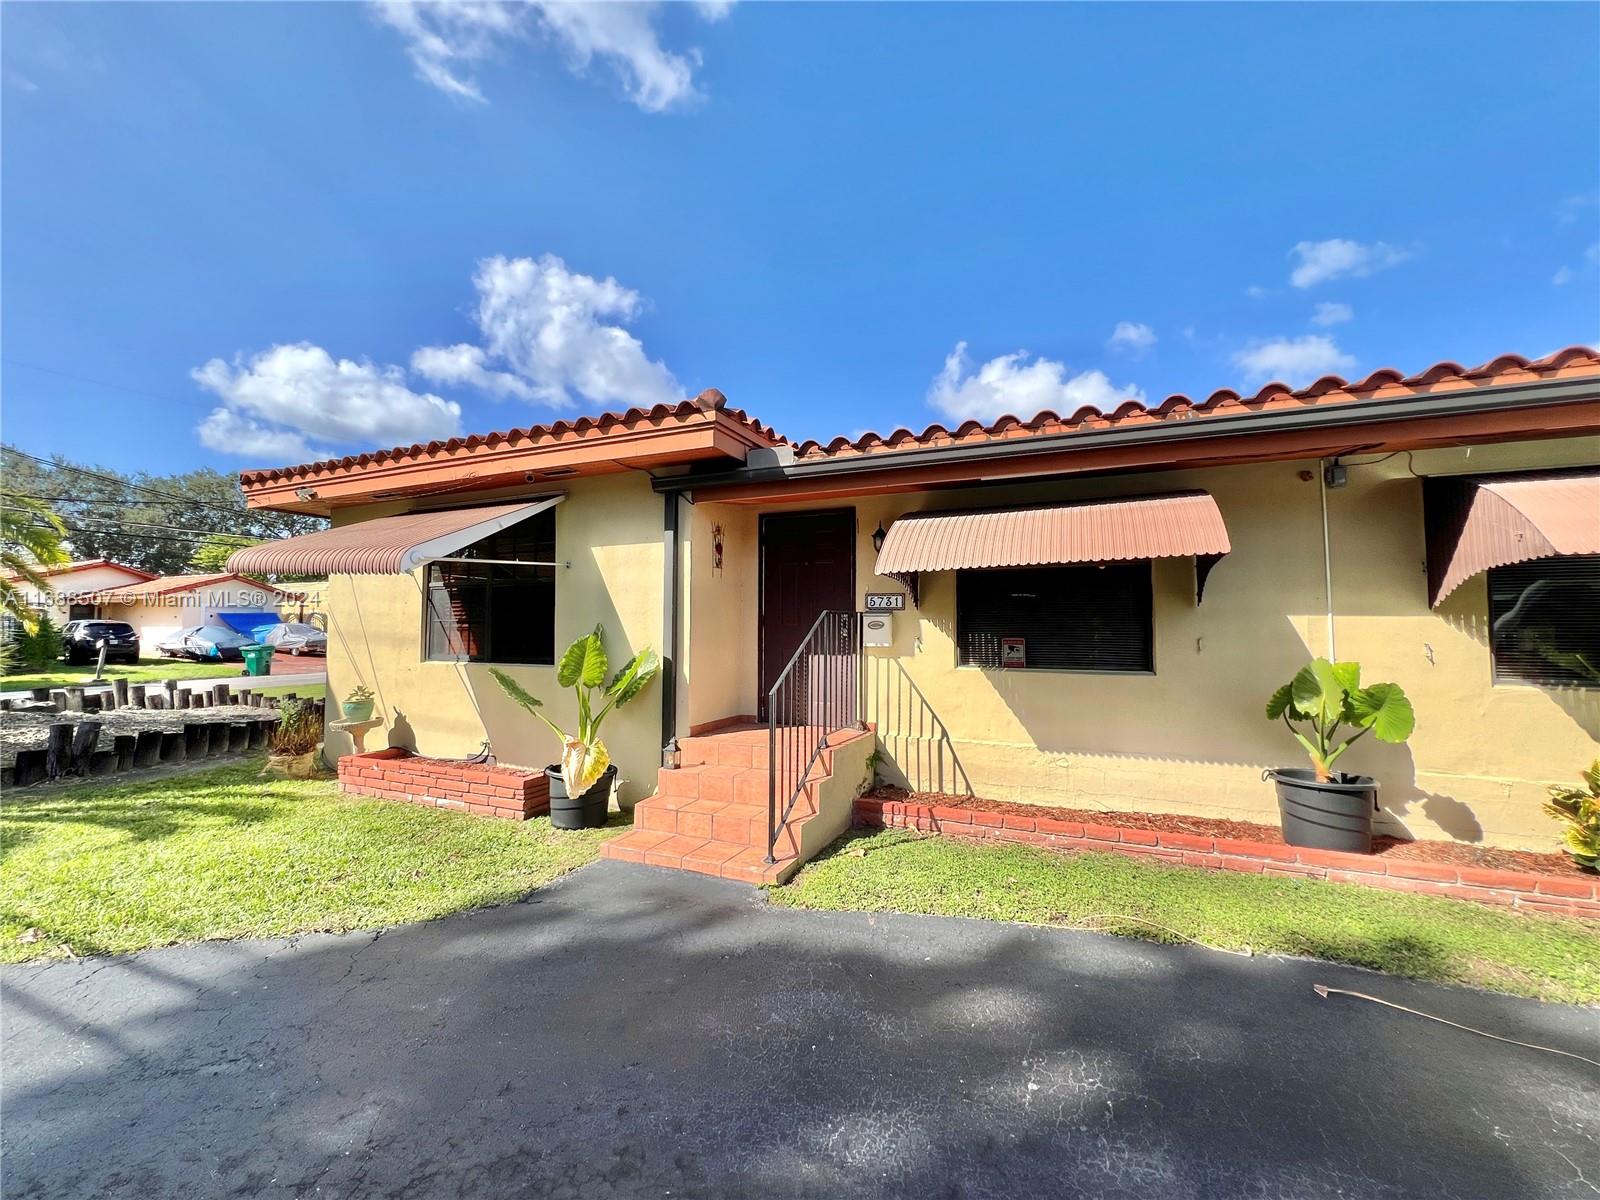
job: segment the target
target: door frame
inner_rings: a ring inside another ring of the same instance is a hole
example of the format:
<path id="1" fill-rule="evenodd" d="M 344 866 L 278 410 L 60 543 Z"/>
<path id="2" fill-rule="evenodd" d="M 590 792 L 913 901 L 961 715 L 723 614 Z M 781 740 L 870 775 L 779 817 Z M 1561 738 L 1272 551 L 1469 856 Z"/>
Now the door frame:
<path id="1" fill-rule="evenodd" d="M 762 686 L 765 676 L 767 605 L 766 587 L 767 531 L 768 520 L 834 516 L 847 513 L 850 517 L 849 583 L 852 610 L 855 604 L 859 525 L 859 516 L 855 505 L 845 505 L 827 508 L 761 513 L 758 519 L 758 552 L 757 575 L 758 607 L 756 662 L 757 670 L 757 684 L 756 707 L 758 720 L 765 721 L 767 717 L 767 697 Z"/>

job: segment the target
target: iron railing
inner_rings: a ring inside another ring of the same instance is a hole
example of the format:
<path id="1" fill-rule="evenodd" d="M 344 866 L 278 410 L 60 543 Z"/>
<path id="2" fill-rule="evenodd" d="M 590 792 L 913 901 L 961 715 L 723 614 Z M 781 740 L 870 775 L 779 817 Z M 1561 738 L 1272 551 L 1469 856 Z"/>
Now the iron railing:
<path id="1" fill-rule="evenodd" d="M 766 863 L 775 863 L 777 842 L 803 792 L 811 771 L 828 746 L 830 737 L 840 730 L 860 728 L 863 661 L 859 613 L 826 610 L 821 613 L 767 693 L 767 713 L 769 740 L 769 785 Z"/>

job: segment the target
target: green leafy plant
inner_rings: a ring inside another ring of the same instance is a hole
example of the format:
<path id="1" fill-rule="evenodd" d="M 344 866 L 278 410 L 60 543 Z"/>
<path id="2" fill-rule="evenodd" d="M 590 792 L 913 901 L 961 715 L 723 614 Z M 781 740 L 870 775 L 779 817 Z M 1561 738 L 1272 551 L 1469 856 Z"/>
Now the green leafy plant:
<path id="1" fill-rule="evenodd" d="M 45 502 L 6 487 L 0 490 L 0 610 L 32 629 L 36 616 L 24 590 L 24 584 L 45 592 L 51 589 L 44 569 L 68 559 L 63 543 L 67 529 L 60 517 Z"/>
<path id="2" fill-rule="evenodd" d="M 557 667 L 557 684 L 575 691 L 578 710 L 578 728 L 572 735 L 561 729 L 542 712 L 542 703 L 502 670 L 491 667 L 491 675 L 513 701 L 543 722 L 562 741 L 561 770 L 569 795 L 579 796 L 598 781 L 610 764 L 609 753 L 598 735 L 606 717 L 638 696 L 661 669 L 656 652 L 647 647 L 639 652 L 606 681 L 609 664 L 603 641 L 603 627 L 597 624 L 593 631 L 575 640 L 565 651 Z M 601 702 L 596 709 L 595 692 L 599 692 Z"/>
<path id="3" fill-rule="evenodd" d="M 1566 850 L 1579 865 L 1591 871 L 1600 867 L 1600 759 L 1596 759 L 1582 774 L 1582 786 L 1556 785 L 1549 789 L 1550 800 L 1542 807 L 1546 814 L 1567 824 L 1562 836 Z"/>
<path id="4" fill-rule="evenodd" d="M 319 709 L 312 703 L 297 699 L 284 701 L 279 710 L 279 719 L 271 734 L 271 752 L 278 755 L 300 755 L 314 751 L 323 739 L 323 724 Z"/>
<path id="5" fill-rule="evenodd" d="M 1362 688 L 1359 663 L 1333 663 L 1319 657 L 1300 670 L 1291 682 L 1275 691 L 1265 708 L 1268 720 L 1283 721 L 1308 754 L 1319 781 L 1331 780 L 1333 763 L 1356 741 L 1371 731 L 1381 742 L 1405 743 L 1416 725 L 1413 707 L 1397 683 L 1376 683 Z"/>
<path id="6" fill-rule="evenodd" d="M 370 687 L 362 684 L 352 688 L 345 698 L 345 703 L 360 703 L 374 700 L 374 694 Z"/>
<path id="7" fill-rule="evenodd" d="M 49 669 L 61 659 L 61 632 L 47 611 L 40 611 L 36 616 L 31 627 L 21 640 L 19 648 L 23 666 L 37 670 Z"/>

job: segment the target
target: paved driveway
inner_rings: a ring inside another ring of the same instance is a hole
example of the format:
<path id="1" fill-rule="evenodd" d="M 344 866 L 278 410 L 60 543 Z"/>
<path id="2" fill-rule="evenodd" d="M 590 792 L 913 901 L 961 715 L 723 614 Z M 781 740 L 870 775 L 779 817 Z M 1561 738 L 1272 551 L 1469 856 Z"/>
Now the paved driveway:
<path id="1" fill-rule="evenodd" d="M 1297 962 L 1254 960 L 1091 935 L 934 918 L 798 913 L 770 908 L 743 886 L 618 863 L 599 863 L 520 904 L 387 932 L 206 946 L 6 972 L 3 1131 L 7 1198 L 264 1196 L 823 1197 L 1593 1197 L 1600 1186 L 1600 1073 L 1577 1063 L 1490 1042 L 1360 1002 L 1316 999 L 1314 981 L 1372 991 L 1482 1027 L 1591 1054 L 1600 1043 L 1600 1015 Z"/>

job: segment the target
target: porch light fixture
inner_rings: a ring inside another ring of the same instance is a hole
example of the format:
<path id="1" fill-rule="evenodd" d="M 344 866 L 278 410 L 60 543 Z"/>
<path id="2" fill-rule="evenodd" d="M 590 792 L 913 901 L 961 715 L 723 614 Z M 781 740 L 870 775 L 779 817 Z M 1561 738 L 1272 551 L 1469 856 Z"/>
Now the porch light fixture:
<path id="1" fill-rule="evenodd" d="M 887 535 L 880 520 L 876 529 L 871 538 L 875 553 L 881 552 Z"/>

